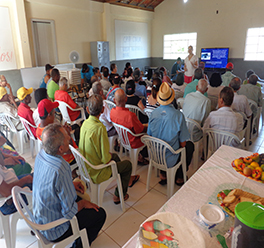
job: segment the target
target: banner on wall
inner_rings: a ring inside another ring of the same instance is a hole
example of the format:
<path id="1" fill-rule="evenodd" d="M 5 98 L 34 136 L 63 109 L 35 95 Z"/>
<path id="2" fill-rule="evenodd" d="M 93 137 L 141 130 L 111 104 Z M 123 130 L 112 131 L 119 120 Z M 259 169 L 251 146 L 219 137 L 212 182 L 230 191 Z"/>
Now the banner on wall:
<path id="1" fill-rule="evenodd" d="M 135 22 L 129 21 L 115 20 L 115 33 L 116 55 L 116 60 L 135 59 L 144 58 L 148 58 L 148 23 Z"/>
<path id="2" fill-rule="evenodd" d="M 0 71 L 3 70 L 17 69 L 17 65 L 15 55 L 13 40 L 11 26 L 9 11 L 9 7 L 0 7 Z"/>

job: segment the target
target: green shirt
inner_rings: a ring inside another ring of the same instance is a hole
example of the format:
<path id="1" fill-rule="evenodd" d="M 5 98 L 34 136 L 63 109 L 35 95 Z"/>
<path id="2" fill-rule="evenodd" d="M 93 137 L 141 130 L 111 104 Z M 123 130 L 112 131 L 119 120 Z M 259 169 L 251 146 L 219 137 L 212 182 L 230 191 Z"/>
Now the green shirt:
<path id="1" fill-rule="evenodd" d="M 107 164 L 111 159 L 111 155 L 109 152 L 110 147 L 109 144 L 107 132 L 105 126 L 100 122 L 98 118 L 90 115 L 88 119 L 84 121 L 81 127 L 80 134 L 79 148 L 81 153 L 91 164 L 96 165 Z M 86 165 L 88 172 L 94 183 L 98 184 L 110 178 L 112 172 L 110 166 L 99 170 L 92 169 L 90 166 Z"/>
<path id="2" fill-rule="evenodd" d="M 48 97 L 52 99 L 54 102 L 54 97 L 55 91 L 59 90 L 59 86 L 55 81 L 51 80 L 47 87 L 47 91 Z"/>
<path id="3" fill-rule="evenodd" d="M 198 84 L 199 79 L 198 81 L 198 79 L 194 79 L 191 83 L 187 84 L 184 91 L 184 94 L 183 98 L 185 98 L 187 94 L 194 92 L 196 92 L 196 87 Z M 204 96 L 208 97 L 207 91 L 204 95 Z"/>

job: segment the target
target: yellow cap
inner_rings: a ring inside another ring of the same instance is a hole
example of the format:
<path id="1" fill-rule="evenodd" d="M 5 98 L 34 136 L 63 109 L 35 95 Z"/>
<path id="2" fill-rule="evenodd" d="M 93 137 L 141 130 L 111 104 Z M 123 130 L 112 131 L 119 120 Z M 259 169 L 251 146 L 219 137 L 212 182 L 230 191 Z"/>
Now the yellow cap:
<path id="1" fill-rule="evenodd" d="M 22 87 L 18 89 L 17 92 L 17 96 L 20 101 L 22 101 L 26 96 L 31 94 L 33 92 L 33 88 L 32 87 L 28 89 L 24 88 L 26 87 Z"/>
<path id="2" fill-rule="evenodd" d="M 6 87 L 0 87 L 0 101 L 3 97 L 3 96 L 7 94 L 7 92 L 5 88 Z"/>

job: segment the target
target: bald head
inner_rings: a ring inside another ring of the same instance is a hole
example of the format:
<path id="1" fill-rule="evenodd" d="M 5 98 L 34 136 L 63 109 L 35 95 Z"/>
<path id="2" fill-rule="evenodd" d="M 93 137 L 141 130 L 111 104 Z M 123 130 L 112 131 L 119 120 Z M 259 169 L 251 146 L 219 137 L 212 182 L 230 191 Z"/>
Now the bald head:
<path id="1" fill-rule="evenodd" d="M 125 93 L 122 89 L 119 89 L 115 92 L 114 97 L 115 95 L 115 100 L 116 106 L 121 107 L 125 107 L 126 101 L 127 101 L 127 97 Z"/>
<path id="2" fill-rule="evenodd" d="M 203 94 L 207 91 L 208 87 L 208 81 L 204 79 L 200 79 L 198 82 L 197 89 L 199 91 Z"/>

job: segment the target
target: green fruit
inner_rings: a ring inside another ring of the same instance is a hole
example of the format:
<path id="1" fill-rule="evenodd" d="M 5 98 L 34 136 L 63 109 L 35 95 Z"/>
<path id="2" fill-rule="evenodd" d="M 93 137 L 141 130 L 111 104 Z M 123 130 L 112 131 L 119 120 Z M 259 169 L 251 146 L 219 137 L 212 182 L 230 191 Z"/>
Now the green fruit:
<path id="1" fill-rule="evenodd" d="M 249 168 L 253 171 L 255 168 L 254 167 L 249 165 L 250 166 L 246 166 Z"/>
<path id="2" fill-rule="evenodd" d="M 154 220 L 153 226 L 154 230 L 159 231 L 160 231 L 171 228 L 172 227 L 168 225 L 161 222 L 157 220 L 155 222 Z"/>
<path id="3" fill-rule="evenodd" d="M 264 164 L 263 164 L 259 167 L 261 167 L 264 172 Z"/>

